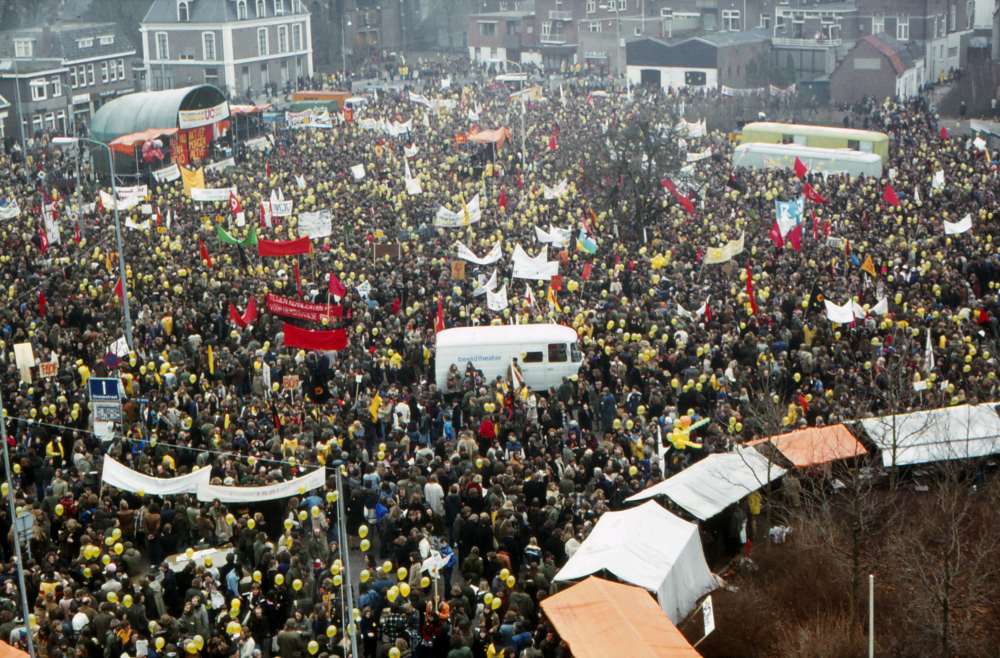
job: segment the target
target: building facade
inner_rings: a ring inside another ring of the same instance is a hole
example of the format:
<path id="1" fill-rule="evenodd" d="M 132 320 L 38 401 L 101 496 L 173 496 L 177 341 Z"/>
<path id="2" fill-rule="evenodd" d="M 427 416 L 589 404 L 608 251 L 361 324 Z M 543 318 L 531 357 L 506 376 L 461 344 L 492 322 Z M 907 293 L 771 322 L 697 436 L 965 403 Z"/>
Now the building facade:
<path id="1" fill-rule="evenodd" d="M 669 44 L 659 39 L 649 38 L 627 44 L 627 74 L 631 85 L 658 86 L 664 89 L 687 87 L 714 89 L 723 86 L 742 88 L 747 87 L 748 63 L 770 57 L 770 40 L 765 31 L 757 30 L 748 32 L 721 32 L 703 37 L 696 37 L 674 44 Z"/>
<path id="2" fill-rule="evenodd" d="M 142 22 L 140 29 L 148 90 L 154 91 L 203 84 L 216 86 L 235 99 L 245 100 L 263 93 L 265 88 L 280 90 L 313 75 L 313 56 L 310 14 L 303 0 L 156 0 Z"/>
<path id="3" fill-rule="evenodd" d="M 66 134 L 82 123 L 86 126 L 95 112 L 106 102 L 134 91 L 132 60 L 136 50 L 117 24 L 61 24 L 59 25 L 0 32 L 0 55 L 7 63 L 0 73 L 0 95 L 16 105 L 4 117 L 3 136 L 18 137 L 18 113 L 25 138 L 45 131 Z"/>
<path id="4" fill-rule="evenodd" d="M 855 103 L 866 97 L 873 97 L 879 102 L 893 96 L 908 97 L 916 94 L 923 81 L 924 61 L 912 53 L 915 46 L 904 44 L 883 31 L 875 35 L 867 35 L 858 41 L 830 77 L 830 99 L 836 102 Z"/>

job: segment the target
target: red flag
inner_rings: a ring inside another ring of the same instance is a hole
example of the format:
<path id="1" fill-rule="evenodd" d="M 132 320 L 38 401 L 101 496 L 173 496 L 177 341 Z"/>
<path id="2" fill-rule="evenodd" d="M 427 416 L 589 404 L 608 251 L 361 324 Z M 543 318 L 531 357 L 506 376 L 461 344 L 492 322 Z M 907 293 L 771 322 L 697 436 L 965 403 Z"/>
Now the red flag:
<path id="1" fill-rule="evenodd" d="M 824 224 L 824 231 L 825 237 L 829 238 L 830 236 L 830 223 L 827 219 Z"/>
<path id="2" fill-rule="evenodd" d="M 977 324 L 989 323 L 990 319 L 984 309 L 980 309 L 977 320 Z"/>
<path id="3" fill-rule="evenodd" d="M 590 278 L 592 271 L 592 263 L 586 263 L 583 268 L 582 275 L 581 273 L 581 278 L 586 281 Z"/>
<path id="4" fill-rule="evenodd" d="M 46 254 L 49 244 L 45 229 L 41 228 L 39 232 L 40 240 L 40 248 L 42 255 Z"/>
<path id="5" fill-rule="evenodd" d="M 501 210 L 505 212 L 507 208 L 507 202 L 505 194 L 504 186 L 501 186 L 500 196 L 499 201 L 499 206 Z"/>
<path id="6" fill-rule="evenodd" d="M 123 288 L 123 284 L 121 279 L 119 279 L 113 291 L 116 296 L 123 300 L 124 298 Z"/>
<path id="7" fill-rule="evenodd" d="M 747 269 L 747 285 L 746 290 L 752 309 L 753 315 L 757 315 L 758 307 L 755 298 L 752 276 L 751 266 L 748 260 Z"/>
<path id="8" fill-rule="evenodd" d="M 302 292 L 300 274 L 299 267 L 297 259 L 293 264 L 297 289 L 298 296 L 301 302 L 303 297 Z"/>
<path id="9" fill-rule="evenodd" d="M 591 104 L 593 100 L 593 92 L 590 92 L 587 97 L 586 102 L 587 104 Z"/>
<path id="10" fill-rule="evenodd" d="M 99 194 L 96 201 L 96 214 L 102 214 L 104 209 L 102 199 L 100 195 Z"/>
<path id="11" fill-rule="evenodd" d="M 948 139 L 948 134 L 946 126 L 942 126 L 940 135 L 941 139 L 946 140 Z"/>
<path id="12" fill-rule="evenodd" d="M 156 224 L 158 227 L 161 223 L 162 216 L 158 206 L 157 205 L 155 215 Z"/>
<path id="13" fill-rule="evenodd" d="M 706 301 L 705 308 L 705 312 L 704 316 L 706 325 L 712 321 L 712 314 L 710 306 Z"/>
<path id="14" fill-rule="evenodd" d="M 884 201 L 896 207 L 900 207 L 900 203 L 897 195 L 894 191 L 891 186 L 887 184 L 885 188 L 884 195 L 883 197 Z"/>
<path id="15" fill-rule="evenodd" d="M 443 302 L 441 295 L 439 293 L 439 301 L 438 308 L 436 316 L 435 325 L 435 334 L 445 329 L 444 321 L 444 317 Z"/>
<path id="16" fill-rule="evenodd" d="M 796 252 L 801 251 L 802 233 L 802 226 L 798 225 L 786 235 L 789 243 Z"/>
<path id="17" fill-rule="evenodd" d="M 229 203 L 231 211 L 234 216 L 244 211 L 240 202 L 236 197 L 235 194 L 231 189 L 230 194 Z"/>
<path id="18" fill-rule="evenodd" d="M 271 175 L 271 170 L 269 161 L 267 162 L 266 163 L 266 174 L 269 179 L 270 179 Z"/>
<path id="19" fill-rule="evenodd" d="M 808 200 L 822 204 L 826 204 L 826 199 L 821 195 L 810 185 L 807 182 L 804 187 L 804 195 Z"/>
<path id="20" fill-rule="evenodd" d="M 47 301 L 43 292 L 40 289 L 39 294 L 39 312 L 41 316 L 46 316 L 46 305 Z"/>
<path id="21" fill-rule="evenodd" d="M 272 227 L 272 213 L 270 203 L 269 201 L 261 201 L 260 212 L 260 220 L 259 224 L 261 228 L 266 227 Z"/>
<path id="22" fill-rule="evenodd" d="M 810 211 L 813 221 L 813 227 L 812 232 L 814 240 L 818 240 L 818 220 L 814 212 Z"/>
<path id="23" fill-rule="evenodd" d="M 694 207 L 692 202 L 685 196 L 681 194 L 672 181 L 668 178 L 664 178 L 661 183 L 682 205 L 685 209 L 687 213 L 693 212 Z"/>
<path id="24" fill-rule="evenodd" d="M 798 157 L 796 157 L 794 165 L 794 172 L 797 177 L 801 180 L 808 172 L 808 170 Z"/>
<path id="25" fill-rule="evenodd" d="M 845 249 L 846 257 L 850 258 L 851 254 L 851 247 L 849 238 L 847 238 L 846 241 L 846 247 Z"/>
<path id="26" fill-rule="evenodd" d="M 80 231 L 79 219 L 74 224 L 74 235 L 73 239 L 78 245 L 81 243 L 82 237 Z"/>
<path id="27" fill-rule="evenodd" d="M 784 245 L 784 240 L 781 234 L 780 228 L 776 220 L 768 233 L 768 237 L 773 241 L 778 250 L 783 249 Z"/>
<path id="28" fill-rule="evenodd" d="M 344 113 L 343 111 L 345 123 L 353 123 L 354 121 L 353 112 L 353 108 L 345 108 Z"/>
<path id="29" fill-rule="evenodd" d="M 556 139 L 557 131 L 554 131 L 550 138 L 549 143 L 549 150 L 551 151 L 555 151 L 556 149 Z"/>
<path id="30" fill-rule="evenodd" d="M 331 272 L 329 282 L 329 291 L 330 295 L 341 298 L 346 297 L 346 288 L 336 275 Z"/>
<path id="31" fill-rule="evenodd" d="M 562 275 L 555 275 L 550 278 L 550 288 L 554 291 L 562 291 Z"/>
<path id="32" fill-rule="evenodd" d="M 522 173 L 520 169 L 518 171 L 518 182 L 519 190 L 523 192 L 523 186 Z"/>
<path id="33" fill-rule="evenodd" d="M 318 331 L 306 330 L 286 322 L 283 323 L 284 345 L 291 348 L 295 347 L 308 350 L 329 351 L 340 351 L 347 348 L 347 335 L 345 329 Z"/>
<path id="34" fill-rule="evenodd" d="M 201 258 L 207 267 L 212 268 L 213 264 L 209 253 L 206 247 L 199 237 L 199 245 Z"/>
<path id="35" fill-rule="evenodd" d="M 245 328 L 247 325 L 255 322 L 257 318 L 257 311 L 254 297 L 251 295 L 245 313 L 241 316 L 234 305 L 230 302 L 230 315 L 229 319 L 231 323 L 235 324 L 241 328 Z"/>

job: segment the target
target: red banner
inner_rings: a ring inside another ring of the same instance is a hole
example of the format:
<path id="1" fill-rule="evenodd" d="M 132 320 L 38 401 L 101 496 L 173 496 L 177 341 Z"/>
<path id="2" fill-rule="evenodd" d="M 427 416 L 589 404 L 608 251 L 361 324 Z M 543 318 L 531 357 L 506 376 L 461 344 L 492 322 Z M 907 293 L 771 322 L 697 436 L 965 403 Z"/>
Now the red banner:
<path id="1" fill-rule="evenodd" d="M 324 305 L 305 302 L 268 293 L 266 300 L 266 306 L 269 313 L 318 322 L 322 322 L 322 318 L 340 318 L 343 314 L 343 307 L 339 305 Z"/>
<path id="2" fill-rule="evenodd" d="M 260 256 L 278 257 L 284 256 L 312 254 L 312 245 L 309 237 L 305 236 L 297 239 L 282 241 L 275 241 L 263 239 L 258 239 L 258 250 Z"/>
<path id="3" fill-rule="evenodd" d="M 205 159 L 208 154 L 208 147 L 215 133 L 212 125 L 178 131 L 173 151 L 173 162 L 187 166 L 192 162 Z"/>
<path id="4" fill-rule="evenodd" d="M 331 351 L 339 351 L 347 348 L 347 339 L 346 330 L 342 329 L 330 331 L 313 331 L 299 328 L 283 322 L 284 346 L 291 348 L 295 347 L 308 350 Z"/>

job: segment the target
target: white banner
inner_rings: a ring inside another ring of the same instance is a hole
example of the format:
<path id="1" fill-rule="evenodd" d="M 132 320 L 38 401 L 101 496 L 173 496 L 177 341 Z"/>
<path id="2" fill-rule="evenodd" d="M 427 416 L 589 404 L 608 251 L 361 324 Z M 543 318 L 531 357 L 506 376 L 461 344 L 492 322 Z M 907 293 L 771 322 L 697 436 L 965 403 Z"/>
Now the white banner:
<path id="1" fill-rule="evenodd" d="M 485 265 L 492 264 L 498 261 L 502 258 L 502 251 L 501 244 L 498 242 L 485 257 L 481 258 L 477 257 L 472 251 L 461 242 L 456 242 L 456 248 L 457 256 L 461 259 L 480 265 Z"/>
<path id="2" fill-rule="evenodd" d="M 274 216 L 283 217 L 290 216 L 293 211 L 293 200 L 288 200 L 286 201 L 271 201 L 271 211 Z"/>
<path id="3" fill-rule="evenodd" d="M 178 125 L 180 129 L 187 129 L 210 125 L 225 119 L 230 116 L 228 101 L 224 101 L 215 107 L 195 110 L 182 110 L 178 112 Z"/>
<path id="4" fill-rule="evenodd" d="M 316 212 L 300 213 L 298 217 L 298 234 L 300 237 L 307 236 L 312 239 L 327 237 L 332 235 L 332 212 L 328 209 L 324 209 Z"/>
<path id="5" fill-rule="evenodd" d="M 712 156 L 712 151 L 711 147 L 710 147 L 699 153 L 686 153 L 686 162 L 691 163 L 711 158 Z"/>
<path id="6" fill-rule="evenodd" d="M 135 207 L 141 203 L 142 198 L 135 196 L 131 196 L 124 198 L 118 202 L 109 194 L 102 190 L 99 192 L 102 205 L 105 210 L 113 210 L 116 205 L 119 211 L 126 211 Z M 225 199 L 228 200 L 228 193 Z"/>
<path id="7" fill-rule="evenodd" d="M 248 149 L 261 150 L 266 150 L 271 147 L 269 140 L 265 137 L 261 136 L 261 137 L 256 138 L 246 141 L 245 144 Z"/>
<path id="8" fill-rule="evenodd" d="M 440 205 L 436 211 L 434 227 L 460 227 L 481 221 L 480 197 L 478 194 L 465 204 L 465 208 L 459 208 L 457 212 L 453 212 Z"/>
<path id="9" fill-rule="evenodd" d="M 156 478 L 136 472 L 119 463 L 106 454 L 104 458 L 101 478 L 103 482 L 122 490 L 135 493 L 141 490 L 146 494 L 161 496 L 170 495 L 196 493 L 200 485 L 208 486 L 211 479 L 211 469 L 204 468 L 192 473 L 172 478 Z"/>
<path id="10" fill-rule="evenodd" d="M 489 310 L 498 312 L 502 311 L 508 307 L 508 302 L 507 298 L 506 285 L 498 292 L 494 294 L 492 291 L 487 290 L 487 306 Z"/>
<path id="11" fill-rule="evenodd" d="M 414 178 L 410 178 L 405 180 L 405 185 L 407 193 L 411 195 L 417 195 L 422 194 L 422 188 L 419 179 Z"/>
<path id="12" fill-rule="evenodd" d="M 828 300 L 824 300 L 828 318 L 832 321 L 839 323 L 848 324 L 855 320 L 855 315 L 853 306 L 855 302 L 849 302 L 842 306 L 834 304 Z"/>
<path id="13" fill-rule="evenodd" d="M 404 154 L 406 158 L 412 158 L 416 155 L 418 151 L 418 147 L 415 145 L 411 147 L 404 146 Z"/>
<path id="14" fill-rule="evenodd" d="M 223 201 L 228 202 L 230 198 L 230 193 L 238 197 L 237 189 L 235 186 L 230 188 L 196 189 L 191 189 L 191 197 L 193 201 L 208 202 Z"/>
<path id="15" fill-rule="evenodd" d="M 56 216 L 55 203 L 53 202 L 50 206 L 48 212 L 43 212 L 44 223 L 47 237 L 50 244 L 61 244 L 61 239 L 60 232 Z"/>
<path id="16" fill-rule="evenodd" d="M 543 191 L 544 199 L 550 200 L 562 197 L 568 192 L 568 184 L 565 180 L 554 187 L 550 187 L 543 185 Z"/>
<path id="17" fill-rule="evenodd" d="M 547 232 L 535 226 L 536 237 L 540 242 L 553 244 L 553 246 L 563 247 L 568 245 L 572 236 L 571 231 L 564 229 L 554 227 L 550 224 Z"/>
<path id="18" fill-rule="evenodd" d="M 148 186 L 144 185 L 137 186 L 128 186 L 115 188 L 119 199 L 124 200 L 134 196 L 144 199 L 148 196 Z"/>
<path id="19" fill-rule="evenodd" d="M 234 158 L 230 158 L 218 162 L 206 165 L 204 167 L 205 172 L 222 171 L 228 168 L 235 168 L 235 162 Z"/>
<path id="20" fill-rule="evenodd" d="M 411 91 L 408 94 L 408 100 L 425 106 L 428 108 L 431 108 L 431 103 L 426 97 L 422 95 L 416 94 Z"/>
<path id="21" fill-rule="evenodd" d="M 15 201 L 2 201 L 0 204 L 0 220 L 6 220 L 16 218 L 20 213 L 20 209 L 19 204 Z"/>
<path id="22" fill-rule="evenodd" d="M 548 280 L 559 274 L 559 261 L 547 261 L 547 248 L 545 248 L 534 258 L 529 257 L 518 244 L 512 257 L 514 265 L 513 272 L 513 278 L 519 278 L 539 280 Z"/>
<path id="23" fill-rule="evenodd" d="M 365 169 L 363 164 L 359 164 L 351 167 L 351 171 L 353 176 L 355 180 L 362 180 L 365 176 Z"/>
<path id="24" fill-rule="evenodd" d="M 972 229 L 972 219 L 971 214 L 967 214 L 963 219 L 958 222 L 944 222 L 945 235 L 954 235 L 966 232 Z"/>
<path id="25" fill-rule="evenodd" d="M 125 227 L 128 228 L 146 231 L 150 231 L 150 220 L 146 220 L 140 223 L 133 221 L 131 217 L 127 217 L 125 223 Z"/>
<path id="26" fill-rule="evenodd" d="M 158 182 L 170 182 L 179 179 L 181 175 L 179 167 L 177 163 L 175 163 L 170 166 L 153 172 L 154 179 Z"/>
<path id="27" fill-rule="evenodd" d="M 726 262 L 744 251 L 744 233 L 741 233 L 740 238 L 729 242 L 721 248 L 709 248 L 706 254 L 704 264 L 713 264 Z"/>
<path id="28" fill-rule="evenodd" d="M 326 482 L 325 475 L 325 468 L 321 468 L 304 476 L 277 484 L 259 487 L 236 487 L 212 485 L 207 482 L 199 485 L 196 492 L 199 501 L 210 502 L 217 499 L 222 503 L 241 503 L 288 498 L 301 495 L 303 490 L 308 491 L 324 487 Z"/>
<path id="29" fill-rule="evenodd" d="M 488 281 L 484 281 L 485 277 L 481 276 L 477 279 L 473 292 L 473 296 L 477 297 L 493 291 L 497 285 L 497 270 L 495 269 Z"/>

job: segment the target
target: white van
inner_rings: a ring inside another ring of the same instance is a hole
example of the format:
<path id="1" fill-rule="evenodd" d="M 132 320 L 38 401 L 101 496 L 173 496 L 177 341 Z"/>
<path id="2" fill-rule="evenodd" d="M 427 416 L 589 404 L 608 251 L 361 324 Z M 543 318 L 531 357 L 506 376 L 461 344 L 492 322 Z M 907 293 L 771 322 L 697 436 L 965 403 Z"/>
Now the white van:
<path id="1" fill-rule="evenodd" d="M 488 382 L 499 376 L 505 379 L 513 358 L 517 358 L 525 384 L 537 391 L 545 391 L 551 386 L 558 386 L 563 378 L 578 373 L 584 356 L 577 346 L 578 335 L 574 329 L 557 324 L 529 324 L 510 326 L 486 326 L 446 329 L 436 335 L 436 385 L 446 391 L 448 371 L 453 363 L 464 377 L 468 362 L 482 372 Z"/>
<path id="2" fill-rule="evenodd" d="M 847 149 L 833 149 L 803 146 L 791 144 L 747 143 L 736 146 L 733 156 L 733 166 L 757 169 L 768 169 L 778 167 L 793 170 L 796 157 L 812 172 L 825 176 L 846 173 L 854 178 L 862 174 L 868 177 L 881 178 L 883 165 L 881 155 Z"/>

